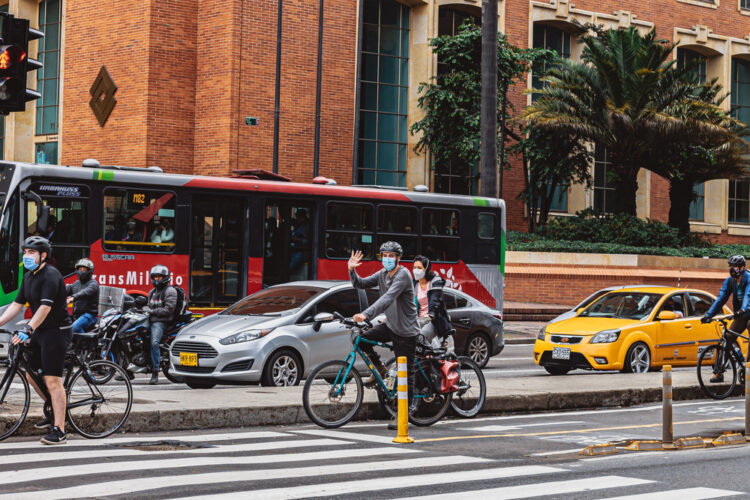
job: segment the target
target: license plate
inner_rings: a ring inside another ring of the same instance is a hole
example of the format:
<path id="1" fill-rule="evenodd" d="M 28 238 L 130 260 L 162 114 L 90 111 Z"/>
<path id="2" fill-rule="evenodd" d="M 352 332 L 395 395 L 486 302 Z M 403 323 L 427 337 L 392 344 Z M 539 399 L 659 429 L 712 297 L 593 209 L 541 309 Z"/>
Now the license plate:
<path id="1" fill-rule="evenodd" d="M 180 352 L 180 365 L 198 367 L 198 357 L 197 353 L 188 353 Z"/>
<path id="2" fill-rule="evenodd" d="M 570 358 L 571 348 L 553 347 L 552 356 L 553 359 L 569 360 Z"/>

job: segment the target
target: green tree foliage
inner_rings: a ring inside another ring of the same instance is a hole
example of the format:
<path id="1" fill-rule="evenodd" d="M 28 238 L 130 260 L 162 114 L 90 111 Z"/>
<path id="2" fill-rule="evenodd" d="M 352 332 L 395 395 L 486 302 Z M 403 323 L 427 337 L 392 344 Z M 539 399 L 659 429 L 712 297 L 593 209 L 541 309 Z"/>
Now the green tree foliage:
<path id="1" fill-rule="evenodd" d="M 429 82 L 420 82 L 418 104 L 425 113 L 424 118 L 414 123 L 411 128 L 412 135 L 422 134 L 414 150 L 418 153 L 424 153 L 428 148 L 431 153 L 431 166 L 451 164 L 459 171 L 469 176 L 480 158 L 481 42 L 481 29 L 473 24 L 463 24 L 454 36 L 447 35 L 431 39 L 430 44 L 445 70 Z M 540 57 L 550 57 L 550 51 L 534 49 L 520 49 L 510 44 L 504 34 L 498 33 L 498 84 L 499 102 L 513 84 L 525 77 L 534 61 Z M 501 109 L 498 109 L 498 123 L 501 123 Z"/>

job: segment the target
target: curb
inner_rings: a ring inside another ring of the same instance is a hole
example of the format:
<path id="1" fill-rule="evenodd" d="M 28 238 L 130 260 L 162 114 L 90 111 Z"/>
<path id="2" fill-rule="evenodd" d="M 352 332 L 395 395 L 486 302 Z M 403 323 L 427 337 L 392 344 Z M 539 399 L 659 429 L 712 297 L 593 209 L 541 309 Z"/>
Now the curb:
<path id="1" fill-rule="evenodd" d="M 296 405 L 257 407 L 239 407 L 151 411 L 132 411 L 121 432 L 158 432 L 182 430 L 199 430 L 310 423 L 301 403 Z M 529 413 L 564 410 L 583 410 L 629 406 L 662 401 L 662 388 L 620 389 L 566 393 L 554 393 L 520 394 L 488 396 L 481 414 L 497 416 L 512 413 Z M 387 418 L 377 402 L 364 402 L 354 420 L 383 419 Z M 691 400 L 705 398 L 698 385 L 674 388 L 674 400 Z M 38 415 L 29 415 L 17 435 L 27 436 L 45 434 L 32 426 Z"/>
<path id="2" fill-rule="evenodd" d="M 536 338 L 512 338 L 504 337 L 504 345 L 530 345 L 535 343 Z"/>

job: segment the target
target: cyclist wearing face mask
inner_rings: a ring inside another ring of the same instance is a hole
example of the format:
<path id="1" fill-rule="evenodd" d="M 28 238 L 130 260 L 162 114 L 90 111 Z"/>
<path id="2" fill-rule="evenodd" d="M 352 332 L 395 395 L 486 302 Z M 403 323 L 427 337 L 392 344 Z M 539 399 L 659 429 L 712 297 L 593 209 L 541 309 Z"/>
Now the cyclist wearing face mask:
<path id="1" fill-rule="evenodd" d="M 91 260 L 85 258 L 79 260 L 75 266 L 78 280 L 72 284 L 66 286 L 67 303 L 73 303 L 73 320 L 72 331 L 75 333 L 82 333 L 90 330 L 95 326 L 98 313 L 99 285 L 93 278 L 94 265 Z"/>
<path id="2" fill-rule="evenodd" d="M 23 243 L 23 263 L 25 270 L 15 301 L 11 303 L 0 317 L 0 326 L 7 323 L 23 310 L 24 304 L 28 303 L 33 316 L 22 330 L 16 332 L 12 340 L 14 345 L 30 340 L 29 349 L 31 367 L 35 370 L 40 370 L 50 395 L 54 418 L 54 423 L 45 419 L 34 425 L 38 428 L 52 428 L 50 432 L 41 439 L 42 444 L 65 444 L 68 436 L 64 431 L 66 408 L 66 395 L 62 380 L 62 376 L 67 348 L 71 340 L 71 322 L 66 303 L 65 284 L 59 271 L 47 263 L 51 255 L 51 247 L 48 240 L 40 236 L 29 236 Z M 45 397 L 27 373 L 27 378 L 41 398 Z"/>
<path id="3" fill-rule="evenodd" d="M 736 343 L 736 336 L 740 334 L 745 330 L 750 319 L 750 277 L 750 273 L 745 269 L 746 263 L 745 257 L 741 255 L 735 255 L 728 259 L 730 277 L 726 278 L 715 301 L 700 321 L 707 324 L 715 314 L 720 311 L 731 295 L 733 299 L 733 309 L 735 313 L 735 317 L 728 329 L 727 335 L 730 341 Z M 710 382 L 718 383 L 723 381 L 723 372 L 713 374 Z"/>
<path id="4" fill-rule="evenodd" d="M 365 332 L 364 338 L 384 342 L 393 342 L 393 349 L 396 357 L 405 356 L 409 367 L 408 378 L 408 392 L 411 400 L 414 379 L 413 362 L 417 336 L 420 332 L 417 320 L 417 312 L 412 277 L 408 270 L 399 264 L 404 250 L 398 242 L 388 241 L 381 245 L 380 250 L 383 269 L 363 279 L 356 273 L 356 269 L 361 263 L 363 256 L 361 251 L 352 252 L 348 267 L 351 281 L 355 288 L 364 289 L 379 286 L 380 298 L 364 311 L 353 316 L 354 320 L 360 322 L 373 319 L 384 311 L 386 320 Z M 382 377 L 386 376 L 387 370 L 372 346 L 364 343 L 360 345 Z M 374 385 L 376 381 L 374 375 L 364 381 L 365 385 Z M 395 422 L 391 422 L 389 428 L 395 427 Z"/>

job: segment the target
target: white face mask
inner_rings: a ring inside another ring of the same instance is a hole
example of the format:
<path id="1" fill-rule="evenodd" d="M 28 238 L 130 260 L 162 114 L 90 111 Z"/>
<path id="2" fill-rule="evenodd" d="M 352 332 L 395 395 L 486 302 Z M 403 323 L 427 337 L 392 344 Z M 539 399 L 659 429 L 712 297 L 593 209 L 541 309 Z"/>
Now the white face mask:
<path id="1" fill-rule="evenodd" d="M 414 269 L 413 272 L 415 279 L 420 280 L 425 277 L 425 270 L 423 269 Z"/>

